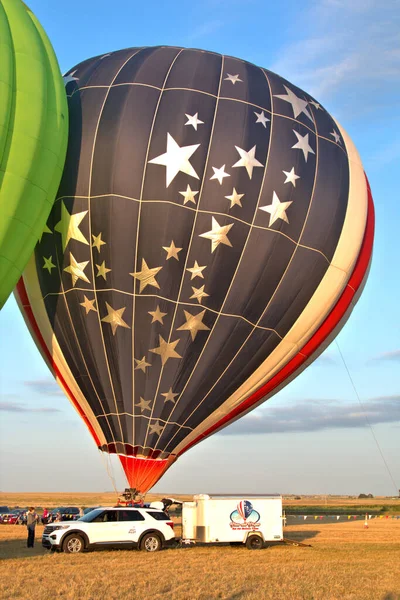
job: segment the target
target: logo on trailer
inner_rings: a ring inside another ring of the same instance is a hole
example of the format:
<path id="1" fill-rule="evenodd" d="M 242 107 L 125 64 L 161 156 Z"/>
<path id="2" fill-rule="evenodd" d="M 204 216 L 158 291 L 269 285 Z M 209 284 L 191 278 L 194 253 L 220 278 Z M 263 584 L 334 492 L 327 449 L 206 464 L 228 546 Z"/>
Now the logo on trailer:
<path id="1" fill-rule="evenodd" d="M 247 500 L 241 500 L 237 505 L 236 509 L 230 514 L 230 518 L 231 522 L 230 525 L 232 529 L 249 530 L 253 530 L 257 529 L 261 526 L 260 519 L 260 515 L 253 507 L 252 503 Z"/>

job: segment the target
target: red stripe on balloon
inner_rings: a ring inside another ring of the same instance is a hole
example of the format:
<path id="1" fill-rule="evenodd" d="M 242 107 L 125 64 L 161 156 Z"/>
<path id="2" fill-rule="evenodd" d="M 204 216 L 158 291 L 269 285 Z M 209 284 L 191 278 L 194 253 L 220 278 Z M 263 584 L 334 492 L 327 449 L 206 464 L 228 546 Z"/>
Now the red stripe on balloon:
<path id="1" fill-rule="evenodd" d="M 341 296 L 329 315 L 307 343 L 281 370 L 256 392 L 190 443 L 176 455 L 179 456 L 211 434 L 242 414 L 281 384 L 286 379 L 292 375 L 318 348 L 327 338 L 337 326 L 347 311 L 358 289 L 363 281 L 371 259 L 374 235 L 374 229 L 375 221 L 373 200 L 368 180 L 366 176 L 368 195 L 368 210 L 366 228 L 360 252 L 352 274 Z"/>
<path id="2" fill-rule="evenodd" d="M 174 461 L 176 457 L 171 457 L 167 459 L 158 460 L 149 458 L 137 458 L 133 456 L 118 455 L 119 459 L 123 468 L 128 481 L 131 488 L 134 488 L 138 490 L 142 493 L 146 493 L 160 478 L 163 474 L 171 465 Z"/>
<path id="3" fill-rule="evenodd" d="M 15 292 L 18 296 L 26 316 L 35 335 L 36 341 L 39 345 L 48 362 L 49 365 L 58 379 L 64 390 L 67 395 L 84 421 L 92 436 L 97 446 L 101 446 L 101 443 L 96 433 L 79 404 L 58 368 L 50 352 L 40 331 L 33 313 L 22 277 L 21 277 L 16 287 Z"/>

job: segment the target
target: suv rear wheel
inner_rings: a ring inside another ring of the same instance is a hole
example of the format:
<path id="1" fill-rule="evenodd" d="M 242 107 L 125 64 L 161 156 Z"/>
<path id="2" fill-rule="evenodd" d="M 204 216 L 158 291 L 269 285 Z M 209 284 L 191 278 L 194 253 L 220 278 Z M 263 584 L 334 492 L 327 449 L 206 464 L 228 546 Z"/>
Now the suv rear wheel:
<path id="1" fill-rule="evenodd" d="M 66 553 L 76 553 L 83 552 L 84 548 L 84 540 L 80 535 L 76 534 L 71 534 L 64 540 L 63 545 L 63 551 Z"/>
<path id="2" fill-rule="evenodd" d="M 140 549 L 149 552 L 153 552 L 161 550 L 162 545 L 160 537 L 154 533 L 145 534 L 141 541 L 140 545 Z"/>

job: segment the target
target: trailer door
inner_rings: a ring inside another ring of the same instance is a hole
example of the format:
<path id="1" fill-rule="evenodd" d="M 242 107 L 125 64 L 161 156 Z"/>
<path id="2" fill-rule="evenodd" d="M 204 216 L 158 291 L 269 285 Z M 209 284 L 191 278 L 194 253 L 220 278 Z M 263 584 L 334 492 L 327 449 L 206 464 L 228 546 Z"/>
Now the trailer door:
<path id="1" fill-rule="evenodd" d="M 197 513 L 197 502 L 184 502 L 182 506 L 182 538 L 185 539 L 196 540 Z"/>

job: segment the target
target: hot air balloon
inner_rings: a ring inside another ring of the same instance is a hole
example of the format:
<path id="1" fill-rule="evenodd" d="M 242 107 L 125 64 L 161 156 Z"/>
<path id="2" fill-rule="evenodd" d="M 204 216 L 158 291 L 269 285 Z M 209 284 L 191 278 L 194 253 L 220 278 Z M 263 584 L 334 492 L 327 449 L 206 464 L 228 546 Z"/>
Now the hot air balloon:
<path id="1" fill-rule="evenodd" d="M 68 109 L 63 81 L 53 49 L 38 20 L 25 4 L 19 0 L 2 0 L 0 7 L 0 56 L 2 68 L 0 78 L 0 308 L 4 304 L 20 277 L 46 224 L 61 178 L 66 152 L 68 133 Z"/>
<path id="2" fill-rule="evenodd" d="M 66 164 L 57 199 L 46 226 L 53 233 L 43 236 L 17 287 L 18 301 L 42 355 L 86 424 L 100 450 L 118 455 L 131 487 L 145 494 L 180 455 L 203 439 L 248 412 L 282 388 L 318 355 L 342 327 L 363 287 L 371 257 L 373 237 L 373 204 L 363 168 L 355 147 L 343 129 L 314 98 L 278 75 L 241 60 L 205 51 L 172 47 L 130 48 L 86 60 L 69 71 L 67 89 L 71 124 Z"/>

